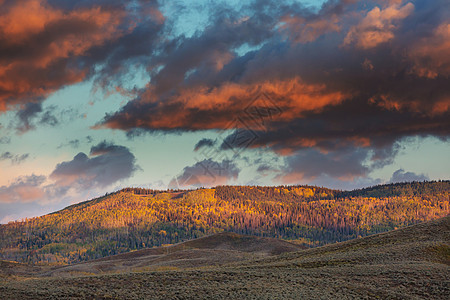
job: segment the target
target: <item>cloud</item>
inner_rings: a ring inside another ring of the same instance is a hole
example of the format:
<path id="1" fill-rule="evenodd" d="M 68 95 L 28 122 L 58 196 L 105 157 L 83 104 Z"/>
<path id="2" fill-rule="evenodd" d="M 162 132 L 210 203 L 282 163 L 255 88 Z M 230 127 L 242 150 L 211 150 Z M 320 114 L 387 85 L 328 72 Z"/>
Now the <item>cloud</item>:
<path id="1" fill-rule="evenodd" d="M 40 103 L 35 103 L 31 102 L 23 105 L 21 109 L 17 112 L 16 117 L 17 115 L 17 121 L 18 121 L 16 126 L 18 131 L 22 133 L 34 128 L 34 126 L 32 123 L 32 119 L 36 117 L 38 114 L 42 112 L 42 107 Z"/>
<path id="2" fill-rule="evenodd" d="M 39 124 L 47 125 L 52 126 L 57 126 L 60 122 L 56 116 L 55 115 L 56 106 L 51 106 L 45 111 L 44 111 L 39 121 Z"/>
<path id="3" fill-rule="evenodd" d="M 61 143 L 57 148 L 59 149 L 65 147 L 69 147 L 73 149 L 78 149 L 84 141 L 85 144 L 90 144 L 93 142 L 93 138 L 90 136 L 86 136 L 84 139 L 80 140 L 81 139 L 77 139 L 69 140 L 69 141 L 65 143 Z"/>
<path id="4" fill-rule="evenodd" d="M 101 142 L 91 148 L 89 156 L 81 152 L 72 160 L 59 163 L 49 176 L 37 175 L 21 176 L 15 179 L 8 185 L 0 186 L 0 220 L 7 221 L 8 219 L 47 213 L 77 202 L 102 195 L 113 185 L 132 176 L 139 168 L 136 164 L 134 155 L 125 147 L 105 142 Z M 21 156 L 6 152 L 0 155 L 0 159 L 20 160 Z M 12 213 L 11 217 L 6 217 Z"/>
<path id="5" fill-rule="evenodd" d="M 240 170 L 235 163 L 229 160 L 217 161 L 210 159 L 205 159 L 194 164 L 194 165 L 185 167 L 182 173 L 174 178 L 169 184 L 168 189 L 180 189 L 204 187 L 208 187 L 226 184 L 238 177 Z"/>
<path id="6" fill-rule="evenodd" d="M 365 188 L 369 186 L 373 186 L 385 183 L 381 179 L 377 178 L 363 177 L 354 178 L 356 179 L 350 181 L 348 180 L 341 180 L 337 178 L 326 175 L 322 175 L 318 177 L 311 180 L 306 181 L 302 181 L 302 185 L 306 183 L 310 185 L 327 187 L 328 188 L 342 190 L 351 190 Z"/>
<path id="7" fill-rule="evenodd" d="M 0 186 L 0 203 L 6 203 L 21 202 L 25 203 L 34 202 L 43 199 L 45 196 L 45 192 L 42 187 L 42 185 L 45 181 L 46 177 L 41 175 L 39 176 L 34 174 L 29 176 L 24 176 L 16 178 L 15 181 L 8 186 Z"/>
<path id="8" fill-rule="evenodd" d="M 10 160 L 12 164 L 19 164 L 21 163 L 29 157 L 29 155 L 28 153 L 20 155 L 15 155 L 8 151 L 3 153 L 0 156 L 0 161 L 5 160 Z"/>
<path id="9" fill-rule="evenodd" d="M 184 131 L 214 129 L 225 129 L 237 114 L 247 121 L 253 117 L 245 114 L 245 103 L 251 104 L 255 97 L 261 94 L 267 94 L 284 113 L 272 121 L 290 121 L 297 117 L 301 117 L 304 112 L 313 111 L 320 111 L 325 105 L 335 105 L 343 101 L 345 95 L 339 92 L 327 92 L 325 86 L 319 85 L 310 85 L 303 83 L 298 77 L 288 81 L 273 80 L 264 82 L 258 85 L 251 85 L 228 83 L 216 88 L 198 87 L 187 87 L 180 91 L 180 95 L 169 98 L 159 103 L 131 101 L 118 114 L 106 116 L 107 126 L 113 128 L 132 129 L 138 127 L 150 130 L 177 131 Z M 152 116 L 147 118 L 144 116 Z"/>
<path id="10" fill-rule="evenodd" d="M 56 186 L 63 187 L 72 187 L 79 190 L 94 188 L 100 188 L 109 186 L 117 182 L 131 177 L 139 167 L 136 164 L 134 155 L 125 147 L 112 144 L 106 142 L 102 142 L 92 148 L 89 156 L 82 152 L 78 153 L 73 160 L 59 163 L 49 177 L 56 182 Z"/>
<path id="11" fill-rule="evenodd" d="M 409 52 L 408 55 L 410 59 L 414 62 L 413 71 L 418 76 L 430 78 L 435 78 L 442 74 L 449 76 L 450 74 L 450 59 L 448 53 L 450 46 L 450 22 L 447 21 L 430 30 L 431 32 L 424 36 L 416 42 Z M 437 112 L 448 111 L 449 102 L 448 98 L 443 102 L 444 107 L 435 107 Z"/>
<path id="12" fill-rule="evenodd" d="M 389 182 L 394 183 L 403 182 L 418 181 L 422 181 L 429 180 L 429 177 L 424 174 L 417 174 L 413 172 L 406 172 L 402 169 L 397 169 L 393 174 Z"/>
<path id="13" fill-rule="evenodd" d="M 128 5 L 126 1 L 105 1 L 101 0 L 85 1 L 21 0 L 23 1 L 6 1 L 1 4 L 0 21 L 0 111 L 19 109 L 23 110 L 30 109 L 33 104 L 35 109 L 50 94 L 67 85 L 78 83 L 93 77 L 99 83 L 108 81 L 113 85 L 118 75 L 124 73 L 124 64 L 137 57 L 144 51 L 148 53 L 149 48 L 161 28 L 161 20 L 157 12 L 156 1 L 135 1 L 133 5 Z"/>
<path id="14" fill-rule="evenodd" d="M 43 107 L 41 103 L 30 102 L 21 106 L 21 108 L 17 110 L 15 119 L 10 123 L 9 127 L 16 129 L 18 133 L 22 134 L 39 126 L 47 126 L 54 127 L 65 122 L 72 121 L 77 118 L 80 118 L 81 114 L 77 108 L 70 108 L 61 109 L 54 105 Z"/>
<path id="15" fill-rule="evenodd" d="M 350 28 L 344 40 L 344 45 L 347 45 L 351 43 L 355 43 L 357 47 L 364 49 L 372 48 L 394 39 L 397 28 L 396 24 L 410 15 L 414 10 L 414 5 L 411 3 L 407 3 L 402 6 L 398 3 L 393 3 L 393 4 L 383 9 L 381 9 L 377 6 L 370 10 L 365 17 L 361 20 L 359 24 Z"/>
<path id="16" fill-rule="evenodd" d="M 339 16 L 332 10 L 325 12 L 325 10 L 320 14 L 310 14 L 305 16 L 303 15 L 289 14 L 281 17 L 280 22 L 280 28 L 282 32 L 290 37 L 294 41 L 298 43 L 306 43 L 313 42 L 318 38 L 326 34 L 341 31 L 341 26 L 339 23 Z"/>
<path id="17" fill-rule="evenodd" d="M 194 146 L 194 151 L 198 151 L 200 148 L 205 147 L 212 147 L 217 143 L 214 140 L 206 138 L 204 138 L 202 139 L 196 143 L 195 148 Z"/>
<path id="18" fill-rule="evenodd" d="M 57 147 L 58 149 L 63 147 L 66 146 L 70 147 L 74 149 L 75 149 L 79 148 L 80 144 L 80 140 L 79 139 L 69 140 L 66 144 L 61 144 Z"/>
<path id="19" fill-rule="evenodd" d="M 413 4 L 387 1 L 329 1 L 317 13 L 298 6 L 256 1 L 241 13 L 212 16 L 210 24 L 190 38 L 178 37 L 168 42 L 165 53 L 155 58 L 160 68 L 154 68 L 152 79 L 136 98 L 114 113 L 108 114 L 96 128 L 109 128 L 127 131 L 172 132 L 235 129 L 252 129 L 258 137 L 252 147 L 268 148 L 284 155 L 309 147 L 322 151 L 333 151 L 338 146 L 350 146 L 364 149 L 364 153 L 381 152 L 407 136 L 436 136 L 446 140 L 450 132 L 450 91 L 445 54 L 450 48 L 446 41 L 448 13 L 438 7 L 449 5 L 440 0 L 431 2 L 419 0 Z M 246 113 L 247 107 L 261 94 L 267 95 L 281 113 L 265 119 L 263 126 Z M 255 49 L 241 55 L 233 50 L 243 45 L 253 45 Z M 438 46 L 436 55 L 425 43 L 431 40 Z M 434 76 L 421 76 L 419 70 L 424 72 Z M 243 122 L 232 122 L 237 118 Z"/>
<path id="20" fill-rule="evenodd" d="M 346 181 L 351 181 L 359 177 L 366 177 L 370 171 L 370 167 L 364 164 L 368 156 L 367 150 L 358 148 L 344 148 L 329 152 L 322 152 L 313 148 L 303 150 L 299 151 L 292 155 L 285 158 L 285 165 L 280 179 L 284 182 L 288 182 L 292 183 L 304 180 L 311 180 L 324 175 Z"/>
<path id="21" fill-rule="evenodd" d="M 11 138 L 7 136 L 4 136 L 0 138 L 0 144 L 9 144 L 11 142 Z"/>

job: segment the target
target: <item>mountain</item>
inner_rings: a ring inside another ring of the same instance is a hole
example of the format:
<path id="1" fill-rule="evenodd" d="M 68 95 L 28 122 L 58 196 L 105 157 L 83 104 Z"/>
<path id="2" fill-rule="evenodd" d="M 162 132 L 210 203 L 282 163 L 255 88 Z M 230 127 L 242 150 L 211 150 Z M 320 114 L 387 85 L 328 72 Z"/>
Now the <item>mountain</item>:
<path id="1" fill-rule="evenodd" d="M 320 247 L 275 255 L 260 255 L 217 265 L 213 264 L 186 265 L 184 260 L 201 258 L 206 261 L 212 252 L 205 252 L 194 258 L 190 256 L 192 249 L 187 249 L 188 245 L 200 250 L 230 251 L 256 253 L 260 251 L 269 253 L 280 245 L 284 247 L 286 243 L 225 233 L 195 240 L 182 244 L 172 246 L 178 258 L 173 257 L 158 267 L 135 269 L 137 261 L 149 256 L 149 251 L 156 255 L 170 255 L 165 248 L 143 250 L 70 266 L 37 271 L 31 275 L 14 275 L 0 276 L 0 294 L 3 299 L 47 299 L 51 298 L 90 299 L 294 299 L 448 299 L 450 288 L 448 276 L 450 272 L 450 216 L 375 235 Z M 84 266 L 88 270 L 108 263 L 114 272 L 100 271 L 95 275 L 83 276 L 69 269 Z M 11 268 L 23 269 L 24 265 L 9 263 Z M 133 267 L 127 271 L 126 261 Z"/>
<path id="2" fill-rule="evenodd" d="M 385 185 L 347 192 L 312 186 L 286 186 L 270 187 L 248 186 L 220 186 L 215 188 L 184 191 L 159 191 L 136 188 L 129 188 L 95 199 L 70 206 L 60 211 L 40 217 L 14 222 L 0 226 L 0 259 L 19 262 L 64 264 L 85 261 L 141 249 L 173 244 L 225 231 L 263 237 L 281 238 L 304 246 L 311 247 L 353 239 L 449 215 L 450 181 L 434 181 Z"/>

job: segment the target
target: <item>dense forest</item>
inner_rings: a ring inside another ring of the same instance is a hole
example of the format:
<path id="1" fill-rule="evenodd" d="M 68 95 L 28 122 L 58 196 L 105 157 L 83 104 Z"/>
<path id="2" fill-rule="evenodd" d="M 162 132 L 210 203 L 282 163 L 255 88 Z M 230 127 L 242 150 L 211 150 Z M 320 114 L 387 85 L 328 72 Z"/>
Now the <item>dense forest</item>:
<path id="1" fill-rule="evenodd" d="M 73 205 L 54 213 L 40 217 L 0 225 L 0 259 L 37 263 L 73 263 L 143 248 L 165 245 L 224 231 L 286 239 L 309 246 L 317 246 L 386 231 L 399 227 L 449 215 L 450 181 L 434 181 L 384 185 L 351 191 L 342 191 L 310 186 L 285 186 L 271 187 L 249 186 L 220 186 L 212 189 L 155 191 L 138 188 L 127 188 L 103 197 Z"/>

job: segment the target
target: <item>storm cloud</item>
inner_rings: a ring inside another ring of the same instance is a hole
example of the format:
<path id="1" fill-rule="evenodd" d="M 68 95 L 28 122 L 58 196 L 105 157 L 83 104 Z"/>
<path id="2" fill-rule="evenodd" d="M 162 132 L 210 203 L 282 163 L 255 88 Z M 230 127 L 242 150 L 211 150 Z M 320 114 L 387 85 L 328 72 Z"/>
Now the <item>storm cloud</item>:
<path id="1" fill-rule="evenodd" d="M 337 178 L 365 177 L 370 171 L 392 162 L 396 154 L 395 145 L 407 137 L 416 136 L 434 136 L 447 141 L 450 134 L 450 87 L 448 83 L 450 72 L 450 23 L 450 4 L 444 0 L 380 1 L 327 1 L 317 13 L 304 7 L 281 2 L 255 1 L 239 12 L 222 11 L 211 17 L 210 24 L 189 38 L 179 37 L 166 44 L 165 51 L 153 60 L 161 67 L 153 71 L 151 80 L 135 99 L 127 103 L 120 111 L 108 114 L 96 128 L 104 127 L 132 132 L 137 129 L 152 132 L 169 132 L 236 129 L 251 130 L 258 137 L 249 147 L 268 149 L 287 157 L 285 170 L 290 173 L 313 178 L 319 175 L 308 164 L 308 158 L 323 164 L 323 174 Z M 266 118 L 263 124 L 244 112 L 260 94 L 265 94 L 280 113 Z M 242 46 L 254 47 L 244 54 L 236 50 Z M 348 157 L 342 154 L 343 149 L 351 149 Z M 241 122 L 230 124 L 237 117 Z"/>

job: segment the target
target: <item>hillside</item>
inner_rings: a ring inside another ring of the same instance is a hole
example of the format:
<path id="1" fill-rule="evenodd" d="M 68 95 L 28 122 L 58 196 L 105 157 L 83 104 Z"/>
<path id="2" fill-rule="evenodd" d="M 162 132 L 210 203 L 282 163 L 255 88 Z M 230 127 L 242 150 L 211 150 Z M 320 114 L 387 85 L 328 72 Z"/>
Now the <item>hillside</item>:
<path id="1" fill-rule="evenodd" d="M 450 216 L 439 219 L 367 237 L 330 245 L 271 256 L 258 257 L 216 266 L 185 268 L 173 267 L 168 268 L 134 270 L 130 272 L 124 269 L 113 274 L 105 274 L 82 276 L 66 272 L 64 277 L 47 277 L 53 273 L 43 272 L 30 276 L 0 277 L 0 293 L 4 299 L 38 299 L 59 298 L 84 299 L 88 298 L 105 299 L 115 298 L 128 299 L 208 299 L 351 299 L 446 299 L 450 293 Z M 187 243 L 213 249 L 229 243 L 228 239 L 238 239 L 239 249 L 251 249 L 255 240 L 228 235 L 216 235 L 209 238 L 194 240 Z M 110 257 L 95 262 L 123 263 L 120 260 Z M 132 263 L 134 258 L 130 258 L 128 253 L 117 257 L 126 258 Z M 72 266 L 89 265 L 94 266 L 95 261 Z M 263 245 L 273 245 L 272 241 Z"/>
<path id="2" fill-rule="evenodd" d="M 257 236 L 278 238 L 293 241 L 304 246 L 312 247 L 361 237 L 445 216 L 450 213 L 450 181 L 416 182 L 380 186 L 347 192 L 309 186 L 254 187 L 250 186 L 221 186 L 211 189 L 202 189 L 187 191 L 159 191 L 130 188 L 92 200 L 73 205 L 55 213 L 19 222 L 13 222 L 0 226 L 0 259 L 20 262 L 64 264 L 90 260 L 135 250 L 173 244 L 192 239 L 225 231 Z"/>
<path id="3" fill-rule="evenodd" d="M 196 268 L 210 266 L 219 266 L 230 263 L 233 263 L 291 252 L 299 251 L 305 248 L 285 241 L 275 239 L 241 235 L 225 232 L 196 239 L 166 247 L 150 248 L 106 257 L 82 263 L 66 266 L 42 273 L 45 276 L 67 276 L 91 274 L 105 274 L 123 272 L 139 272 L 153 270 L 162 270 Z"/>

